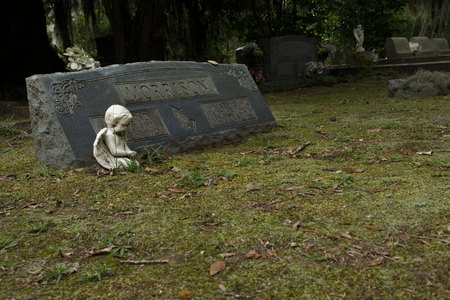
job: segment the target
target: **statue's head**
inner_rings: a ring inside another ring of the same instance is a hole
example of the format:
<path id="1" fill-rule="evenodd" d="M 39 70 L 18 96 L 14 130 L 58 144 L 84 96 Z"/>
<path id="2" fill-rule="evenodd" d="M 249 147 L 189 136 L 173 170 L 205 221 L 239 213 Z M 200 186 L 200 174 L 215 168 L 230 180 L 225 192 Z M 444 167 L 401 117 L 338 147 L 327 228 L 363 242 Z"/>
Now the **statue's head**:
<path id="1" fill-rule="evenodd" d="M 125 132 L 128 126 L 131 122 L 132 120 L 132 116 L 128 109 L 120 105 L 113 105 L 109 107 L 105 113 L 105 122 L 109 130 L 110 129 L 111 129 L 115 132 L 119 133 L 121 132 Z"/>
<path id="2" fill-rule="evenodd" d="M 362 25 L 360 24 L 356 26 L 358 27 L 357 28 L 361 30 L 362 30 Z"/>

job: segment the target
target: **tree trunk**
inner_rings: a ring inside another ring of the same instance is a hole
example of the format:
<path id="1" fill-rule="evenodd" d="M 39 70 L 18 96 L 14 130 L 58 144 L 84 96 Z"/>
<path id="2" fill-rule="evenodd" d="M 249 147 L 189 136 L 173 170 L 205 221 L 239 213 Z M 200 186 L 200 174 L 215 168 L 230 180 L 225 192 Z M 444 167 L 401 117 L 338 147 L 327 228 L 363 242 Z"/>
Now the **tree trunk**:
<path id="1" fill-rule="evenodd" d="M 113 0 L 104 2 L 106 13 L 110 22 L 114 38 L 115 52 L 115 63 L 124 63 L 140 61 L 146 61 L 152 59 L 164 59 L 165 55 L 165 41 L 163 37 L 165 21 L 164 9 L 165 1 L 161 0 L 142 0 L 134 2 L 135 9 L 132 9 L 130 1 L 126 0 Z"/>
<path id="2" fill-rule="evenodd" d="M 59 58 L 54 50 L 50 46 L 46 31 L 46 23 L 44 9 L 42 0 L 35 0 L 31 1 L 0 1 L 0 34 L 2 38 L 2 42 L 0 48 L 0 56 L 4 62 L 1 71 L 0 84 L 2 88 L 1 92 L 5 92 L 13 86 L 17 86 L 24 89 L 24 78 L 34 74 L 45 73 L 50 73 L 64 70 L 64 64 Z"/>

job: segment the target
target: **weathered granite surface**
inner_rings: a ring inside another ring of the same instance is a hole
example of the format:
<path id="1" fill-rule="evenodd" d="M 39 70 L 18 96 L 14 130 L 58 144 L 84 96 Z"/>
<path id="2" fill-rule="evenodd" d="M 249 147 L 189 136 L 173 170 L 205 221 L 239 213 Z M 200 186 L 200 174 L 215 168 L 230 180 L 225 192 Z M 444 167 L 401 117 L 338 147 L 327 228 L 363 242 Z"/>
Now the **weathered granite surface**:
<path id="1" fill-rule="evenodd" d="M 390 37 L 392 38 L 387 38 L 386 43 L 386 55 L 388 59 L 391 59 L 403 57 L 409 57 L 413 56 L 413 54 L 409 46 L 409 40 L 404 37 Z"/>
<path id="2" fill-rule="evenodd" d="M 289 79 L 296 79 L 303 75 L 306 67 L 305 63 L 318 60 L 317 53 L 317 39 L 303 36 L 291 35 L 287 35 L 283 36 L 259 40 L 258 44 L 262 49 L 264 53 L 264 74 L 268 81 L 273 81 Z"/>
<path id="3" fill-rule="evenodd" d="M 447 72 L 433 72 L 420 70 L 413 75 L 407 78 L 389 80 L 388 93 L 388 97 L 400 98 L 404 99 L 414 97 L 428 97 L 444 95 L 450 95 L 450 74 Z"/>
<path id="4" fill-rule="evenodd" d="M 450 55 L 450 50 L 449 45 L 447 39 L 443 38 L 432 38 L 431 41 L 434 50 L 437 55 Z"/>
<path id="5" fill-rule="evenodd" d="M 128 129 L 128 144 L 131 149 L 142 153 L 147 148 L 161 146 L 177 152 L 218 143 L 227 143 L 234 142 L 248 134 L 270 129 L 275 124 L 275 120 L 245 66 L 237 64 L 213 66 L 207 63 L 185 62 L 153 62 L 116 65 L 87 71 L 30 76 L 26 79 L 36 157 L 45 164 L 63 168 L 86 165 L 94 162 L 92 146 L 98 131 L 105 127 L 104 116 L 106 110 L 113 104 L 124 105 L 133 114 L 133 120 Z"/>
<path id="6" fill-rule="evenodd" d="M 411 37 L 410 40 L 410 42 L 419 44 L 419 49 L 416 54 L 416 56 L 435 56 L 436 54 L 432 43 L 428 37 Z"/>

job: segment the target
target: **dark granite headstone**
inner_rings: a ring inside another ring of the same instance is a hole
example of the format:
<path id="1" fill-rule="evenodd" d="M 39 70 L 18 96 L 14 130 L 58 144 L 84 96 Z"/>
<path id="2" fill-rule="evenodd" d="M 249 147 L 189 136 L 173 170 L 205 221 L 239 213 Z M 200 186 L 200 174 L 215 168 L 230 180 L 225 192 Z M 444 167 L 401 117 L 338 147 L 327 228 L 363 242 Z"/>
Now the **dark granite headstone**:
<path id="1" fill-rule="evenodd" d="M 448 42 L 445 38 L 432 38 L 431 41 L 434 50 L 437 55 L 448 55 L 450 54 L 450 50 Z"/>
<path id="2" fill-rule="evenodd" d="M 262 49 L 264 53 L 264 72 L 265 76 L 268 81 L 273 81 L 289 79 L 295 79 L 303 75 L 306 67 L 305 63 L 318 60 L 317 53 L 317 39 L 308 37 L 292 35 L 286 35 L 288 36 L 283 36 L 259 40 L 258 44 Z"/>
<path id="3" fill-rule="evenodd" d="M 413 54 L 409 46 L 409 41 L 404 37 L 390 37 L 392 38 L 387 38 L 386 43 L 386 55 L 388 59 L 392 59 L 404 57 L 409 57 L 413 56 Z"/>
<path id="4" fill-rule="evenodd" d="M 128 130 L 128 145 L 134 150 L 163 146 L 173 152 L 177 152 L 212 144 L 233 142 L 248 134 L 267 130 L 275 124 L 275 120 L 245 66 L 237 64 L 216 66 L 206 63 L 184 62 L 146 62 L 101 68 L 88 71 L 31 76 L 26 80 L 36 157 L 45 164 L 60 167 L 68 167 L 84 165 L 93 162 L 93 144 L 97 132 L 105 126 L 104 115 L 110 105 L 119 104 L 126 106 L 133 116 L 133 120 Z"/>
<path id="5" fill-rule="evenodd" d="M 416 54 L 416 56 L 435 56 L 436 54 L 433 48 L 433 44 L 432 43 L 428 37 L 411 37 L 410 40 L 410 42 L 419 44 L 419 49 Z"/>

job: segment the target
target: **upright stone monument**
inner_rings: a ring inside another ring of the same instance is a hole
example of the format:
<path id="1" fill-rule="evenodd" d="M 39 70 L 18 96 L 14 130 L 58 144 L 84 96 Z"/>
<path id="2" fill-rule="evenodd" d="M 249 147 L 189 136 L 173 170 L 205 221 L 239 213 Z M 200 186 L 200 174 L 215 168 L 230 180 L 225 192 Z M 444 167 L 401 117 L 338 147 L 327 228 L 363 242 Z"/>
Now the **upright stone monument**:
<path id="1" fill-rule="evenodd" d="M 443 38 L 432 38 L 431 41 L 434 50 L 436 55 L 450 55 L 450 50 L 449 45 L 447 39 Z"/>
<path id="2" fill-rule="evenodd" d="M 409 40 L 404 37 L 390 37 L 392 38 L 387 38 L 386 43 L 386 55 L 388 59 L 393 59 L 405 57 L 409 57 L 413 56 L 413 54 L 409 46 Z"/>
<path id="3" fill-rule="evenodd" d="M 317 53 L 317 39 L 303 36 L 291 35 L 286 36 L 283 36 L 259 40 L 258 44 L 262 49 L 264 53 L 264 72 L 265 76 L 268 81 L 273 81 L 289 79 L 295 79 L 303 75 L 306 67 L 305 63 L 318 60 Z"/>
<path id="4" fill-rule="evenodd" d="M 131 150 L 139 151 L 151 147 L 162 147 L 177 152 L 212 144 L 233 142 L 248 134 L 267 130 L 275 124 L 275 120 L 245 66 L 237 64 L 216 66 L 206 63 L 184 62 L 153 62 L 116 65 L 87 71 L 30 76 L 26 79 L 36 158 L 46 164 L 63 168 L 81 166 L 95 162 L 93 158 L 93 145 L 97 132 L 106 126 L 104 119 L 105 112 L 111 105 L 118 104 L 127 108 L 133 114 L 133 119 L 128 129 L 128 144 Z"/>
<path id="5" fill-rule="evenodd" d="M 419 48 L 416 54 L 416 56 L 434 56 L 436 55 L 434 49 L 433 50 L 433 45 L 429 38 L 427 37 L 411 37 L 410 40 L 411 43 L 417 43 L 419 44 Z"/>

